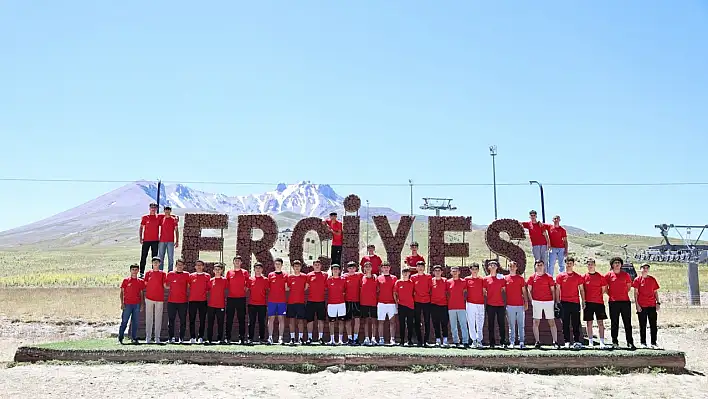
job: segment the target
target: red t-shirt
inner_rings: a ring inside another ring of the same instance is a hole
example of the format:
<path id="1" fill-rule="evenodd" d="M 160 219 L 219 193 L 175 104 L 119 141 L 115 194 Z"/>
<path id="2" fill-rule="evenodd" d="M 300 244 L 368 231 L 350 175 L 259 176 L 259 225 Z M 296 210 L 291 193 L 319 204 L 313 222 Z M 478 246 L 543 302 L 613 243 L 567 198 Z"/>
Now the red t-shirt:
<path id="1" fill-rule="evenodd" d="M 159 229 L 162 219 L 163 215 L 152 215 L 148 214 L 143 216 L 141 220 L 141 226 L 143 226 L 143 241 L 159 241 Z"/>
<path id="2" fill-rule="evenodd" d="M 545 273 L 540 276 L 534 273 L 533 275 L 528 278 L 527 283 L 528 287 L 531 288 L 531 295 L 533 300 L 540 301 L 554 301 L 552 289 L 555 285 L 555 281 L 549 274 Z"/>
<path id="3" fill-rule="evenodd" d="M 172 271 L 167 274 L 166 282 L 169 289 L 168 300 L 169 303 L 186 303 L 188 300 L 187 290 L 189 283 L 190 277 L 187 272 L 180 272 Z"/>
<path id="4" fill-rule="evenodd" d="M 415 268 L 418 266 L 416 266 L 418 261 L 425 261 L 424 257 L 419 254 L 415 255 L 410 255 L 405 258 L 405 263 L 410 267 Z"/>
<path id="5" fill-rule="evenodd" d="M 307 275 L 303 274 L 296 275 L 292 274 L 287 276 L 287 282 L 289 289 L 288 304 L 305 304 L 305 286 L 307 282 Z"/>
<path id="6" fill-rule="evenodd" d="M 250 278 L 248 270 L 242 269 L 234 270 L 235 269 L 230 270 L 226 273 L 226 277 L 228 290 L 228 297 L 233 298 L 241 298 L 246 296 L 246 289 L 249 285 Z"/>
<path id="7" fill-rule="evenodd" d="M 393 297 L 393 291 L 397 278 L 389 274 L 390 275 L 384 275 L 378 276 L 377 280 L 378 292 L 378 302 L 385 304 L 395 304 L 395 301 Z"/>
<path id="8" fill-rule="evenodd" d="M 249 279 L 249 291 L 250 293 L 248 303 L 250 305 L 254 305 L 259 306 L 266 305 L 267 292 L 268 286 L 268 279 L 261 275 L 255 275 Z"/>
<path id="9" fill-rule="evenodd" d="M 138 278 L 129 277 L 124 279 L 121 285 L 124 294 L 123 297 L 123 301 L 125 305 L 137 305 L 141 303 L 141 293 L 145 288 L 145 283 L 142 279 Z"/>
<path id="10" fill-rule="evenodd" d="M 413 310 L 414 306 L 413 294 L 414 288 L 414 284 L 409 280 L 397 280 L 394 286 L 394 291 L 398 296 L 398 305 L 407 307 Z"/>
<path id="11" fill-rule="evenodd" d="M 333 221 L 327 218 L 326 223 L 333 231 L 332 236 L 332 246 L 341 246 L 343 237 L 342 232 L 343 227 L 342 222 L 338 221 Z"/>
<path id="12" fill-rule="evenodd" d="M 660 287 L 656 279 L 652 276 L 643 277 L 639 275 L 633 282 L 633 286 L 638 293 L 637 302 L 641 307 L 656 307 L 656 302 L 655 291 L 659 289 Z"/>
<path id="13" fill-rule="evenodd" d="M 467 302 L 474 304 L 484 304 L 484 294 L 483 290 L 484 286 L 484 281 L 482 277 L 479 276 L 475 277 L 469 276 L 465 278 L 467 293 Z"/>
<path id="14" fill-rule="evenodd" d="M 447 306 L 447 283 L 446 279 L 442 278 L 439 280 L 433 278 L 431 284 L 431 303 L 440 306 Z"/>
<path id="15" fill-rule="evenodd" d="M 360 292 L 363 275 L 363 273 L 359 272 L 351 273 L 353 274 L 348 273 L 344 275 L 346 282 L 346 295 L 345 299 L 349 302 L 360 302 Z"/>
<path id="16" fill-rule="evenodd" d="M 580 298 L 578 287 L 583 285 L 584 279 L 578 274 L 574 272 L 573 273 L 563 272 L 556 277 L 556 282 L 560 288 L 560 301 L 567 302 L 580 303 Z"/>
<path id="17" fill-rule="evenodd" d="M 174 242 L 175 236 L 175 228 L 178 224 L 177 218 L 173 216 L 168 217 L 164 217 L 164 215 L 160 215 L 163 216 L 160 225 L 161 226 L 160 233 L 160 242 Z"/>
<path id="18" fill-rule="evenodd" d="M 360 306 L 377 306 L 377 276 L 372 274 L 372 277 L 367 277 L 365 274 L 362 278 L 360 294 Z"/>
<path id="19" fill-rule="evenodd" d="M 523 277 L 519 275 L 508 275 L 505 277 L 506 285 L 506 297 L 508 306 L 524 306 L 523 294 L 523 290 L 526 285 L 526 283 Z"/>
<path id="20" fill-rule="evenodd" d="M 609 298 L 609 301 L 629 301 L 628 287 L 631 286 L 632 282 L 630 275 L 623 271 L 616 273 L 610 271 L 605 277 L 607 281 Z"/>
<path id="21" fill-rule="evenodd" d="M 227 280 L 223 277 L 216 277 L 212 278 L 209 282 L 208 289 L 209 293 L 208 306 L 213 308 L 222 309 L 225 307 L 226 298 Z"/>
<path id="22" fill-rule="evenodd" d="M 167 274 L 163 271 L 159 270 L 158 271 L 150 270 L 145 273 L 144 279 L 146 286 L 146 299 L 153 301 L 164 302 L 164 284 L 165 283 Z"/>
<path id="23" fill-rule="evenodd" d="M 314 271 L 307 274 L 308 294 L 308 302 L 324 302 L 326 286 L 327 276 L 326 272 L 314 272 Z"/>
<path id="24" fill-rule="evenodd" d="M 415 274 L 410 277 L 411 282 L 412 280 L 415 286 L 414 291 L 414 298 L 415 302 L 422 303 L 431 303 L 431 297 L 432 275 L 428 274 Z"/>
<path id="25" fill-rule="evenodd" d="M 341 304 L 345 302 L 346 284 L 346 280 L 341 276 L 337 277 L 331 276 L 327 279 L 328 304 Z"/>
<path id="26" fill-rule="evenodd" d="M 207 301 L 207 294 L 209 283 L 211 278 L 209 274 L 205 273 L 195 273 L 190 273 L 189 292 L 189 302 Z"/>
<path id="27" fill-rule="evenodd" d="M 530 222 L 522 222 L 522 226 L 528 230 L 531 243 L 533 246 L 540 245 L 547 245 L 547 241 L 543 232 L 548 230 L 550 227 L 539 222 L 533 224 L 529 221 Z"/>
<path id="28" fill-rule="evenodd" d="M 591 274 L 587 273 L 583 276 L 583 280 L 585 296 L 585 301 L 589 303 L 604 304 L 604 300 L 603 295 L 602 288 L 607 285 L 606 279 L 599 273 L 596 272 Z"/>
<path id="29" fill-rule="evenodd" d="M 484 287 L 487 291 L 487 305 L 492 306 L 504 306 L 504 300 L 503 296 L 502 291 L 506 286 L 506 279 L 500 279 L 495 276 L 487 276 L 484 280 Z"/>
<path id="30" fill-rule="evenodd" d="M 565 229 L 560 226 L 556 227 L 552 225 L 549 228 L 549 237 L 550 243 L 552 248 L 565 248 L 565 244 L 562 239 L 567 237 L 567 233 Z"/>
<path id="31" fill-rule="evenodd" d="M 465 310 L 465 303 L 464 292 L 466 288 L 466 282 L 460 278 L 456 280 L 451 278 L 447 280 L 447 290 L 449 294 L 448 303 L 448 310 Z"/>
<path id="32" fill-rule="evenodd" d="M 287 279 L 288 275 L 284 272 L 276 273 L 278 272 L 271 272 L 268 276 L 268 280 L 269 284 L 268 287 L 269 291 L 268 302 L 273 303 L 286 303 L 286 287 Z"/>
<path id="33" fill-rule="evenodd" d="M 382 259 L 377 255 L 376 254 L 372 255 L 367 255 L 361 258 L 360 265 L 361 266 L 363 271 L 363 267 L 366 262 L 370 262 L 372 266 L 372 270 L 371 273 L 374 274 L 378 274 L 379 272 L 380 267 L 382 263 Z"/>

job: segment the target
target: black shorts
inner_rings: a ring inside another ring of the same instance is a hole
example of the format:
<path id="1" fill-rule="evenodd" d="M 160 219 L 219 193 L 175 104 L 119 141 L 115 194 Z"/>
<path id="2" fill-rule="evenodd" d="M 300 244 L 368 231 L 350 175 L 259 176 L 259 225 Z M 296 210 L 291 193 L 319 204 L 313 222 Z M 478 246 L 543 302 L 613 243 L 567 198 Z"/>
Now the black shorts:
<path id="1" fill-rule="evenodd" d="M 607 316 L 604 303 L 602 304 L 589 302 L 585 302 L 585 308 L 583 314 L 583 321 L 593 321 L 595 317 L 598 321 L 607 319 Z"/>
<path id="2" fill-rule="evenodd" d="M 353 318 L 360 318 L 361 316 L 360 302 L 346 302 L 346 313 L 345 320 L 350 320 Z"/>
<path id="3" fill-rule="evenodd" d="M 360 305 L 359 310 L 360 308 L 360 317 L 363 318 L 370 318 L 377 319 L 377 306 L 372 306 Z"/>
<path id="4" fill-rule="evenodd" d="M 314 321 L 316 316 L 318 321 L 325 321 L 327 317 L 325 302 L 308 302 L 305 307 L 306 319 L 309 323 L 310 322 Z"/>
<path id="5" fill-rule="evenodd" d="M 298 304 L 288 304 L 286 310 L 286 318 L 294 318 L 300 320 L 306 319 L 306 306 L 303 302 Z"/>

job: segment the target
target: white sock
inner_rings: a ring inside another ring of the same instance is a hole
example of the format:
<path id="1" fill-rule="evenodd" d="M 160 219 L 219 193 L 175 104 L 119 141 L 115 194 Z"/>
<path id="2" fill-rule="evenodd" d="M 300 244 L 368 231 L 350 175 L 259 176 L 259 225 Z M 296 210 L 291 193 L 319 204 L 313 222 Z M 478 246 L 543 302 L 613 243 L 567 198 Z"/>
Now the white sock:
<path id="1" fill-rule="evenodd" d="M 323 332 L 319 332 L 319 339 L 322 339 L 323 337 Z"/>
<path id="2" fill-rule="evenodd" d="M 312 340 L 313 334 L 314 333 L 308 332 L 308 337 L 311 341 Z"/>
<path id="3" fill-rule="evenodd" d="M 290 334 L 291 340 L 294 340 L 295 334 L 296 333 L 292 332 Z"/>
<path id="4" fill-rule="evenodd" d="M 348 335 L 348 339 L 351 340 L 352 340 L 352 335 Z"/>
<path id="5" fill-rule="evenodd" d="M 331 335 L 330 342 L 335 342 L 335 340 L 333 335 Z"/>
<path id="6" fill-rule="evenodd" d="M 446 337 L 443 338 L 443 343 L 446 344 L 448 343 L 448 338 Z"/>
<path id="7" fill-rule="evenodd" d="M 442 343 L 441 342 L 441 340 L 437 338 L 436 338 L 435 342 L 438 344 Z"/>
<path id="8" fill-rule="evenodd" d="M 601 338 L 599 339 L 600 343 L 604 345 L 604 338 Z"/>
<path id="9" fill-rule="evenodd" d="M 358 340 L 358 334 L 354 334 L 353 338 L 354 336 L 354 340 Z"/>
<path id="10" fill-rule="evenodd" d="M 384 337 L 382 336 L 381 335 L 379 340 L 381 341 L 384 341 Z"/>
<path id="11" fill-rule="evenodd" d="M 342 339 L 343 335 L 341 334 L 339 334 L 338 338 L 339 336 L 339 342 L 342 342 Z"/>
<path id="12" fill-rule="evenodd" d="M 303 334 L 301 331 L 299 334 L 299 339 L 302 340 L 303 338 Z"/>

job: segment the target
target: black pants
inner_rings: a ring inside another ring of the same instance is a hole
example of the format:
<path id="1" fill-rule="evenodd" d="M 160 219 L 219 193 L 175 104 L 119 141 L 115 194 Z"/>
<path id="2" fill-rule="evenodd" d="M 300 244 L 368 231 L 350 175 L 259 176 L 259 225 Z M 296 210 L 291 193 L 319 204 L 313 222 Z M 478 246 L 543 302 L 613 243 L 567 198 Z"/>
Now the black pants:
<path id="1" fill-rule="evenodd" d="M 252 342 L 255 338 L 255 332 L 256 320 L 257 320 L 259 329 L 260 341 L 265 341 L 267 330 L 266 323 L 267 305 L 248 305 L 249 325 L 249 338 Z"/>
<path id="2" fill-rule="evenodd" d="M 434 304 L 430 304 L 430 312 L 432 317 L 433 327 L 435 334 L 435 338 L 439 339 L 442 337 L 448 338 L 448 331 L 447 327 L 449 322 L 449 317 L 448 310 L 447 306 L 438 305 Z"/>
<path id="3" fill-rule="evenodd" d="M 236 315 L 238 323 L 239 335 L 239 340 L 244 341 L 246 338 L 246 297 L 240 298 L 227 298 L 226 309 L 226 339 L 231 340 L 232 338 L 232 333 L 234 317 Z"/>
<path id="4" fill-rule="evenodd" d="M 611 335 L 613 344 L 618 344 L 619 324 L 620 315 L 621 316 L 625 332 L 627 344 L 633 344 L 632 328 L 631 323 L 631 301 L 609 301 L 609 309 L 611 324 Z"/>
<path id="5" fill-rule="evenodd" d="M 430 334 L 430 326 L 431 320 L 430 309 L 431 303 L 424 303 L 414 302 L 414 325 L 416 337 L 419 345 L 429 342 Z M 425 329 L 424 338 L 421 329 L 421 312 L 423 317 L 424 331 Z"/>
<path id="6" fill-rule="evenodd" d="M 140 264 L 140 274 L 144 274 L 147 261 L 148 251 L 152 252 L 151 253 L 151 257 L 155 257 L 158 256 L 158 247 L 159 241 L 143 241 L 142 246 Z"/>
<path id="7" fill-rule="evenodd" d="M 581 325 L 580 320 L 580 303 L 568 302 L 563 301 L 561 304 L 561 315 L 564 339 L 565 343 L 570 343 L 570 330 L 572 325 L 573 333 L 573 343 L 580 343 L 580 329 Z"/>
<path id="8" fill-rule="evenodd" d="M 184 340 L 186 330 L 187 322 L 187 317 L 188 303 L 173 303 L 167 302 L 168 318 L 168 335 L 170 339 L 175 338 L 175 321 L 178 316 L 179 318 L 180 327 L 179 336 L 179 340 Z"/>
<path id="9" fill-rule="evenodd" d="M 638 313 L 639 324 L 640 328 L 640 338 L 641 344 L 646 344 L 646 335 L 647 319 L 649 323 L 650 331 L 651 345 L 657 345 L 657 314 L 656 307 L 643 307 L 641 312 Z"/>
<path id="10" fill-rule="evenodd" d="M 331 258 L 332 264 L 337 264 L 341 266 L 341 262 L 342 246 L 338 246 L 332 245 L 331 248 Z"/>
<path id="11" fill-rule="evenodd" d="M 401 343 L 412 342 L 413 337 L 415 328 L 414 325 L 414 309 L 404 306 L 399 304 L 398 308 L 399 330 L 401 341 Z"/>
<path id="12" fill-rule="evenodd" d="M 207 301 L 196 301 L 189 303 L 189 314 L 190 338 L 194 339 L 199 338 L 204 338 L 204 334 L 206 323 Z M 199 317 L 199 335 L 196 334 L 196 325 L 197 313 Z"/>
<path id="13" fill-rule="evenodd" d="M 224 321 L 225 313 L 223 308 L 217 308 L 207 307 L 207 317 L 206 340 L 211 342 L 213 338 L 213 327 L 215 319 L 217 324 L 217 341 L 223 341 L 224 325 Z"/>
<path id="14" fill-rule="evenodd" d="M 494 330 L 495 318 L 498 325 L 499 330 L 500 342 L 502 345 L 506 344 L 506 308 L 503 306 L 495 306 L 487 305 L 485 311 L 486 311 L 488 328 L 489 342 L 490 346 L 496 345 L 496 336 Z"/>

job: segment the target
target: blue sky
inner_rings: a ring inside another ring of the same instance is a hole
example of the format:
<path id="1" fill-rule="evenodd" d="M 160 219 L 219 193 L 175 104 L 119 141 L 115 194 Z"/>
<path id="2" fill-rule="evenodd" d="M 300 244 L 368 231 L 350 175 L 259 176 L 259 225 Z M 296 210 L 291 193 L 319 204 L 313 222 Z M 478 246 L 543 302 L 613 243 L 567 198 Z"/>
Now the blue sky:
<path id="1" fill-rule="evenodd" d="M 202 5 L 186 1 L 68 1 L 4 2 L 0 7 L 0 132 L 4 152 L 0 160 L 0 178 L 52 178 L 112 180 L 157 179 L 173 181 L 294 182 L 301 180 L 332 184 L 341 195 L 355 192 L 373 204 L 409 210 L 408 187 L 360 187 L 349 183 L 491 183 L 490 144 L 498 145 L 497 182 L 522 183 L 535 179 L 545 183 L 547 214 L 560 213 L 565 223 L 595 231 L 655 234 L 654 223 L 708 224 L 705 202 L 708 186 L 562 186 L 557 183 L 618 183 L 707 182 L 705 152 L 708 145 L 708 5 L 701 1 L 486 2 L 468 1 L 302 1 L 215 1 Z M 28 223 L 72 207 L 121 185 L 117 183 L 36 183 L 0 181 L 0 230 Z M 423 196 L 453 197 L 459 214 L 470 215 L 477 224 L 493 220 L 492 188 L 487 186 L 414 187 L 416 207 Z M 524 185 L 498 187 L 499 216 L 526 219 L 529 208 L 539 208 L 538 189 Z M 240 186 L 195 185 L 200 189 L 237 195 L 270 190 L 270 185 Z"/>

